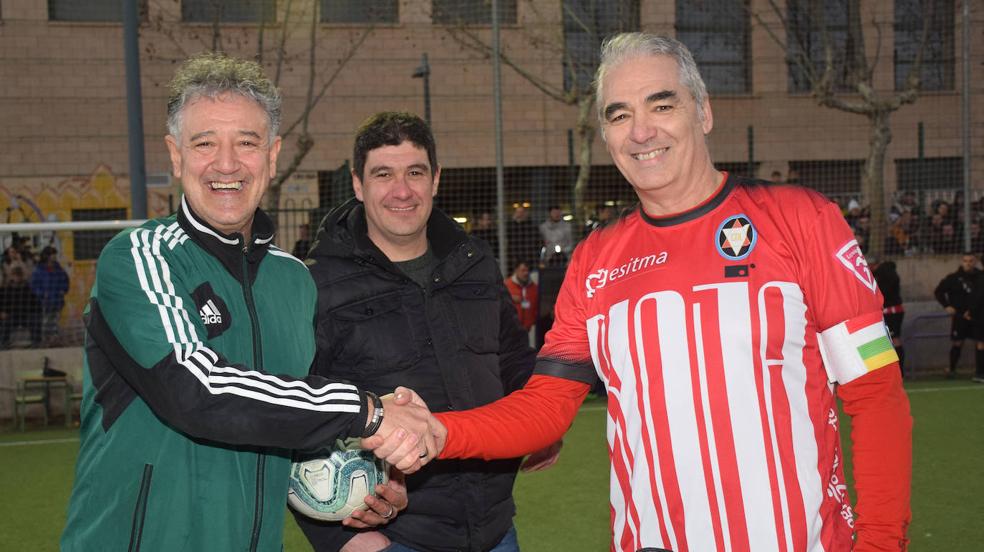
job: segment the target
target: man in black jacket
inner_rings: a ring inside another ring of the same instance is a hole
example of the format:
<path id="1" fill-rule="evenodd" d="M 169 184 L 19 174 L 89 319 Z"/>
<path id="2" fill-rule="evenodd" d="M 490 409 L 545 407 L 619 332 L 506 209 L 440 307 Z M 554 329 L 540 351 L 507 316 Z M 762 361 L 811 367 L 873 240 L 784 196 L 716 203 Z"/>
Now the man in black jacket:
<path id="1" fill-rule="evenodd" d="M 356 198 L 331 211 L 321 224 L 307 262 L 318 288 L 317 358 L 314 370 L 321 375 L 344 379 L 384 394 L 401 385 L 414 389 L 434 412 L 471 408 L 486 404 L 522 387 L 531 373 L 535 356 L 521 327 L 489 244 L 467 235 L 452 219 L 432 207 L 440 176 L 432 133 L 423 120 L 408 113 L 380 113 L 365 121 L 356 135 L 352 174 Z M 298 524 L 317 550 L 421 550 L 518 551 L 512 520 L 515 510 L 511 491 L 520 459 L 494 461 L 464 460 L 434 461 L 406 481 L 410 504 L 399 516 L 385 515 L 387 524 L 377 530 L 355 531 L 364 525 L 320 523 L 295 513 Z M 548 462 L 555 457 L 556 447 L 545 455 Z"/>
<path id="2" fill-rule="evenodd" d="M 979 379 L 984 382 L 984 320 L 979 320 L 982 309 L 981 296 L 984 291 L 983 273 L 976 268 L 977 260 L 973 253 L 965 253 L 962 258 L 960 267 L 940 281 L 934 292 L 935 297 L 951 316 L 951 346 L 947 378 L 954 378 L 964 339 L 970 337 L 977 341 L 975 358 L 976 370 L 975 381 Z"/>

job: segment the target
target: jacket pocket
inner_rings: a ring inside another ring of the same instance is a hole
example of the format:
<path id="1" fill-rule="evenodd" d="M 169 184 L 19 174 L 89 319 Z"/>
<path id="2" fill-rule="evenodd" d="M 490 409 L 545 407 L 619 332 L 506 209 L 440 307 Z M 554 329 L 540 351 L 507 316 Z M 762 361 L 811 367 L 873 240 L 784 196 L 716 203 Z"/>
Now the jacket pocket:
<path id="1" fill-rule="evenodd" d="M 140 548 L 149 495 L 150 491 L 153 472 L 153 464 L 145 464 L 142 476 L 136 503 L 133 512 L 130 539 L 128 549 L 131 552 L 138 552 Z"/>
<path id="2" fill-rule="evenodd" d="M 319 335 L 319 340 L 329 341 L 335 352 L 326 369 L 341 376 L 351 376 L 356 373 L 360 374 L 390 372 L 408 369 L 419 360 L 420 355 L 414 341 L 415 329 L 411 327 L 400 293 L 390 293 L 385 295 L 344 305 L 330 312 L 331 328 L 327 335 Z"/>
<path id="3" fill-rule="evenodd" d="M 452 302 L 451 308 L 458 320 L 457 326 L 466 348 L 476 353 L 497 353 L 499 348 L 499 300 L 501 291 L 498 285 L 486 282 L 461 282 L 448 287 Z"/>

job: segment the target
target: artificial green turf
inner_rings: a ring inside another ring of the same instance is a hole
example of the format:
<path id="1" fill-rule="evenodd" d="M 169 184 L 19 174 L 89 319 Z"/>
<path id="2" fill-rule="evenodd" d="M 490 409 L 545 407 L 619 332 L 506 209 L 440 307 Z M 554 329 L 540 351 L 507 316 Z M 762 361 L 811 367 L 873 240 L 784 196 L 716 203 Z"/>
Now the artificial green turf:
<path id="1" fill-rule="evenodd" d="M 962 381 L 936 381 L 907 383 L 914 419 L 913 523 L 909 531 L 912 551 L 974 552 L 984 549 L 984 432 L 984 386 Z M 587 402 L 568 435 L 558 464 L 548 471 L 519 475 L 515 491 L 518 511 L 516 523 L 523 552 L 580 551 L 608 551 L 608 460 L 605 439 L 603 403 L 596 400 Z M 55 429 L 35 430 L 24 433 L 7 432 L 0 435 L 0 549 L 15 551 L 55 551 L 64 520 L 78 445 L 77 430 Z M 311 550 L 291 519 L 287 520 L 284 549 L 288 552 Z M 842 422 L 843 435 L 849 435 L 849 419 Z M 850 457 L 844 459 L 849 472 Z"/>

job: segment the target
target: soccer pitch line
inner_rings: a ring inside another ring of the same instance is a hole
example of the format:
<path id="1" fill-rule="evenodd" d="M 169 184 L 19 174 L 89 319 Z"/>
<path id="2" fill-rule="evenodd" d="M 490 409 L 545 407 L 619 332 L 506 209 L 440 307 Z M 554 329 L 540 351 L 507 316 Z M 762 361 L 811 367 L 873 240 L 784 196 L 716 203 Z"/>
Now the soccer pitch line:
<path id="1" fill-rule="evenodd" d="M 0 443 L 0 447 L 23 446 L 37 445 L 58 444 L 76 442 L 80 440 L 76 437 L 71 438 L 52 439 L 42 440 L 16 441 Z"/>
<path id="2" fill-rule="evenodd" d="M 912 394 L 977 390 L 984 390 L 984 385 L 978 384 L 965 386 L 956 386 L 925 388 L 906 390 L 907 394 Z M 26 446 L 59 444 L 70 443 L 80 441 L 76 438 L 68 438 L 24 441 L 0 442 L 0 447 Z M 606 405 L 600 404 L 596 405 L 582 406 L 578 412 L 584 412 L 603 411 L 608 409 Z"/>

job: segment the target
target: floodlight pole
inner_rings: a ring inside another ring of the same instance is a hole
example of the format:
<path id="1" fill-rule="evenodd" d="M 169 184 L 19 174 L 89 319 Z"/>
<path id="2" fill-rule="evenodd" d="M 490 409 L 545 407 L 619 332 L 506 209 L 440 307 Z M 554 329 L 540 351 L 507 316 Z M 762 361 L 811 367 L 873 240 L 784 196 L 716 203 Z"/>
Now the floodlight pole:
<path id="1" fill-rule="evenodd" d="M 140 75 L 138 33 L 138 0 L 123 0 L 124 44 L 128 122 L 131 210 L 130 219 L 147 219 L 146 178 Z"/>
<path id="2" fill-rule="evenodd" d="M 500 49 L 500 30 L 498 0 L 491 0 L 492 18 L 492 53 L 493 75 L 493 89 L 495 132 L 496 186 L 498 252 L 500 269 L 503 275 L 507 275 L 511 267 L 507 267 L 506 248 L 506 231 L 504 205 L 504 169 L 503 165 L 502 104 Z"/>
<path id="3" fill-rule="evenodd" d="M 421 65 L 417 67 L 412 75 L 412 78 L 421 78 L 423 82 L 424 106 L 425 114 L 424 118 L 428 125 L 431 126 L 431 111 L 430 88 L 429 80 L 430 72 L 430 67 L 428 61 L 428 56 L 426 52 L 422 54 Z"/>

